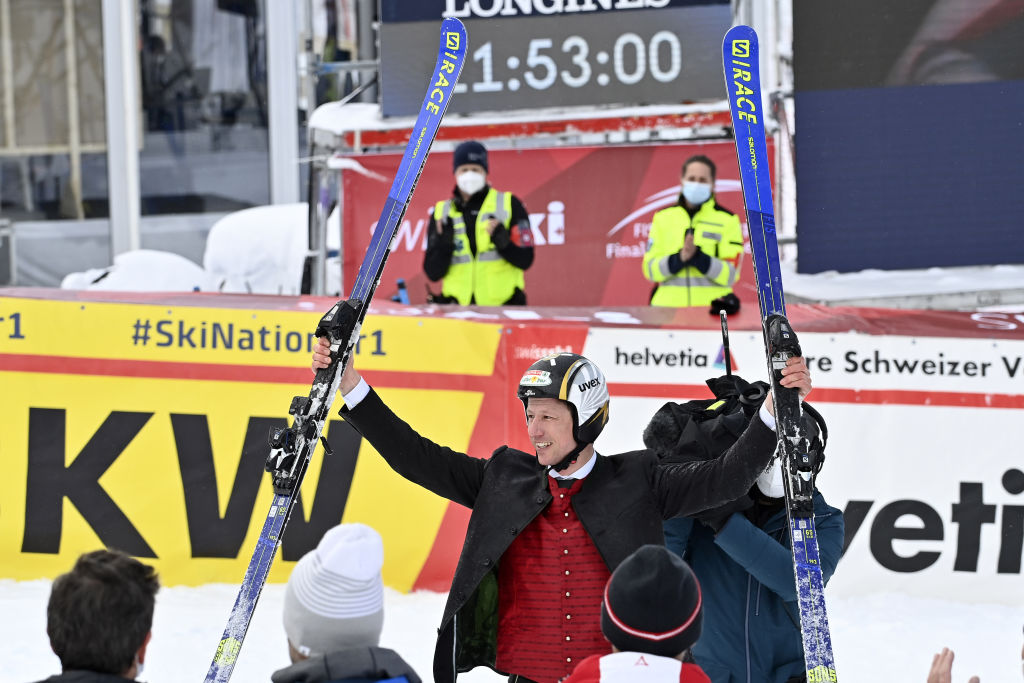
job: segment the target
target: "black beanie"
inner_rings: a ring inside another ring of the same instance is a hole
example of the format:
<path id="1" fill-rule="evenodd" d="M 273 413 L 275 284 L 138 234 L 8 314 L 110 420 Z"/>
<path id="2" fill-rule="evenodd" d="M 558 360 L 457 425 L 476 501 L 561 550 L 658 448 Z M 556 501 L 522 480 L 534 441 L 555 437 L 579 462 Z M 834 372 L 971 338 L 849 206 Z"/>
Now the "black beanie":
<path id="1" fill-rule="evenodd" d="M 476 141 L 467 141 L 458 145 L 454 151 L 453 162 L 453 171 L 462 165 L 469 164 L 476 164 L 482 166 L 485 171 L 489 171 L 488 164 L 488 154 L 486 148 L 480 143 Z"/>
<path id="2" fill-rule="evenodd" d="M 604 635 L 618 650 L 640 652 L 669 657 L 676 657 L 691 647 L 699 638 L 702 625 L 702 602 L 700 586 L 690 567 L 677 555 L 663 546 L 644 545 L 623 561 L 613 573 L 606 586 L 602 605 L 601 628 Z"/>

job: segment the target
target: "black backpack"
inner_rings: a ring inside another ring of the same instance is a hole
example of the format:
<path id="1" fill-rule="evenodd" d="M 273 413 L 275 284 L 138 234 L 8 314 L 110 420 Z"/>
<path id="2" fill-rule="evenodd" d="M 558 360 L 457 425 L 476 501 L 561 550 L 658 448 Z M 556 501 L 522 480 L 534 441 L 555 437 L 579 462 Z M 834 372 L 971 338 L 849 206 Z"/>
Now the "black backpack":
<path id="1" fill-rule="evenodd" d="M 749 382 L 736 375 L 724 375 L 705 381 L 716 398 L 692 400 L 684 403 L 668 402 L 657 411 L 644 430 L 643 439 L 645 446 L 655 452 L 663 463 L 678 463 L 711 459 L 719 456 L 737 440 L 759 409 L 769 390 L 769 385 L 764 381 Z M 820 471 L 827 441 L 827 427 L 820 413 L 805 401 L 803 405 L 803 419 L 810 445 L 815 474 Z"/>

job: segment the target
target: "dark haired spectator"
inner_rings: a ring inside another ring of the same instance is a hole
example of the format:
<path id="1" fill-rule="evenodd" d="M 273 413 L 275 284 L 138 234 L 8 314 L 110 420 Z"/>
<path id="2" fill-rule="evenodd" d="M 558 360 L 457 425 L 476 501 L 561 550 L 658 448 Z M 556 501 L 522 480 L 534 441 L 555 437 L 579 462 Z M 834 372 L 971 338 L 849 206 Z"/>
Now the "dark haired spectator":
<path id="1" fill-rule="evenodd" d="M 378 646 L 383 624 L 383 586 L 382 582 L 383 544 L 380 535 L 371 527 L 361 524 L 341 524 L 329 530 L 315 549 L 304 555 L 295 566 L 286 588 L 283 617 L 292 665 L 273 673 L 273 683 L 368 683 L 379 681 L 394 683 L 420 683 L 420 679 L 410 666 L 395 652 Z"/>
<path id="2" fill-rule="evenodd" d="M 45 683 L 111 683 L 136 679 L 141 674 L 151 633 L 155 599 L 159 584 L 155 570 L 119 551 L 97 550 L 80 556 L 71 571 L 60 576 L 53 583 L 47 609 L 47 631 L 52 649 L 61 661 L 62 673 L 48 678 Z"/>
<path id="3" fill-rule="evenodd" d="M 625 683 L 633 681 L 662 681 L 668 683 L 709 683 L 709 679 L 693 661 L 689 651 L 701 635 L 703 603 L 699 582 L 689 566 L 676 555 L 662 546 L 645 544 L 624 560 L 612 574 L 605 588 L 601 612 L 601 631 L 612 646 L 612 654 L 589 656 L 580 663 L 564 683 Z"/>
<path id="4" fill-rule="evenodd" d="M 721 309 L 731 315 L 739 310 L 740 302 L 731 289 L 739 277 L 739 265 L 743 250 L 743 241 L 738 216 L 715 201 L 714 192 L 716 170 L 714 162 L 704 155 L 695 155 L 684 162 L 681 173 L 681 193 L 677 204 L 656 213 L 653 218 L 643 265 L 644 277 L 656 285 L 650 301 L 652 306 L 691 307 L 709 306 L 716 315 Z"/>

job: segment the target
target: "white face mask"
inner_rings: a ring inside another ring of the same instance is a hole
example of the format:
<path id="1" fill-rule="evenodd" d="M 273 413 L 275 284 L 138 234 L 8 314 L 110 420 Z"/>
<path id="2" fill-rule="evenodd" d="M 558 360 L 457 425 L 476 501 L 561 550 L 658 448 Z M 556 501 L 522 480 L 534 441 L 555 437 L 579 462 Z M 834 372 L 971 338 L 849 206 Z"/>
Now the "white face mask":
<path id="1" fill-rule="evenodd" d="M 776 457 L 772 462 L 758 478 L 756 484 L 763 495 L 773 498 L 784 498 L 785 492 L 781 460 Z"/>
<path id="2" fill-rule="evenodd" d="M 457 176 L 456 181 L 457 186 L 461 191 L 470 196 L 481 190 L 486 184 L 486 176 L 476 171 L 464 171 Z"/>
<path id="3" fill-rule="evenodd" d="M 702 205 L 710 199 L 712 192 L 712 188 L 710 184 L 689 181 L 685 181 L 682 186 L 682 193 L 687 202 L 694 206 Z"/>

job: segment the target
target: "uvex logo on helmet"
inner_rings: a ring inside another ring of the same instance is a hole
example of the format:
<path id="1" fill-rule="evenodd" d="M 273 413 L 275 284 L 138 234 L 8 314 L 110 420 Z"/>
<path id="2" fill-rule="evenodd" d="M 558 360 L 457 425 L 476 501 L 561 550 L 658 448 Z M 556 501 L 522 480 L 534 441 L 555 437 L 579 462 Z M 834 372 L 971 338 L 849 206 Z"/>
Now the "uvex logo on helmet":
<path id="1" fill-rule="evenodd" d="M 601 384 L 600 378 L 595 378 L 577 385 L 577 387 L 580 392 L 584 392 L 592 388 Z"/>

